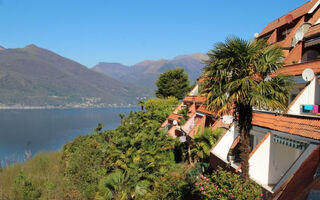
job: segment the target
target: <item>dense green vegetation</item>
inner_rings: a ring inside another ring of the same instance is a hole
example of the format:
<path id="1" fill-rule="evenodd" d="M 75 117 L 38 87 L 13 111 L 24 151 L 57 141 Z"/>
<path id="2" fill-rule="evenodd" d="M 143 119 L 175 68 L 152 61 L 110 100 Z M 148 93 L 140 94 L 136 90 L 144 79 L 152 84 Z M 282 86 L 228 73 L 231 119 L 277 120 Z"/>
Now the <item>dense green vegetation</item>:
<path id="1" fill-rule="evenodd" d="M 157 81 L 156 82 L 157 89 L 155 93 L 156 97 L 161 98 L 172 96 L 175 97 L 180 100 L 183 99 L 190 89 L 190 85 L 188 77 L 188 74 L 185 73 L 183 68 L 178 68 L 174 69 L 168 70 L 160 74 Z"/>

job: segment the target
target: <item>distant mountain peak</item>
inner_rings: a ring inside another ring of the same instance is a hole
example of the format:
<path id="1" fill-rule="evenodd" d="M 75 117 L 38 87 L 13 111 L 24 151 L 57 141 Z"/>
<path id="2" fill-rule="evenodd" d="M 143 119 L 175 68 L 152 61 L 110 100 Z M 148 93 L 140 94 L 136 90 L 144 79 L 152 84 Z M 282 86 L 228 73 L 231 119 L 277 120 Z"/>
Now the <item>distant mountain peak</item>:
<path id="1" fill-rule="evenodd" d="M 153 63 L 157 61 L 151 60 L 144 60 L 140 62 L 139 62 L 133 65 L 148 65 Z"/>
<path id="2" fill-rule="evenodd" d="M 0 45 L 0 50 L 5 50 L 7 48 L 4 48 L 4 47 Z"/>
<path id="3" fill-rule="evenodd" d="M 33 48 L 40 48 L 34 44 L 30 44 L 26 46 L 25 45 L 24 49 Z"/>
<path id="4" fill-rule="evenodd" d="M 104 64 L 110 65 L 117 66 L 121 66 L 130 67 L 125 65 L 124 65 L 118 62 L 100 62 L 96 65 L 106 65 Z"/>
<path id="5" fill-rule="evenodd" d="M 182 55 L 177 56 L 173 58 L 173 60 L 177 60 L 182 59 L 191 58 L 199 60 L 202 60 L 200 61 L 208 59 L 208 56 L 205 54 L 198 52 L 197 53 Z"/>
<path id="6" fill-rule="evenodd" d="M 130 67 L 125 67 L 118 64 L 116 65 L 112 63 L 100 63 L 92 68 L 92 70 L 102 73 L 118 80 L 138 85 L 143 87 L 147 87 L 151 89 L 155 89 L 155 82 L 159 74 L 167 70 L 176 68 L 177 67 L 183 67 L 188 74 L 192 83 L 200 76 L 202 72 L 201 70 L 204 66 L 203 60 L 208 58 L 206 54 L 198 53 L 193 53 L 195 54 L 177 56 L 172 59 L 146 60 L 135 64 Z"/>

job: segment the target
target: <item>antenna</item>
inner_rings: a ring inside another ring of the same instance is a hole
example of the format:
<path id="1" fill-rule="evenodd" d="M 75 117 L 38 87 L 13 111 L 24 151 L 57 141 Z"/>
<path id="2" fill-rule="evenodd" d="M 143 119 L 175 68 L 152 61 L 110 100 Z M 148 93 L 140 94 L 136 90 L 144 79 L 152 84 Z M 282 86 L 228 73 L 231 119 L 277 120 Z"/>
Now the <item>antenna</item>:
<path id="1" fill-rule="evenodd" d="M 233 121 L 233 116 L 231 115 L 226 115 L 222 117 L 222 122 L 225 124 L 231 124 Z"/>
<path id="2" fill-rule="evenodd" d="M 173 123 L 174 126 L 178 125 L 177 124 L 177 120 L 174 120 Z"/>
<path id="3" fill-rule="evenodd" d="M 315 75 L 312 69 L 308 68 L 307 68 L 303 71 L 302 76 L 303 80 L 305 80 L 307 82 L 311 81 Z"/>

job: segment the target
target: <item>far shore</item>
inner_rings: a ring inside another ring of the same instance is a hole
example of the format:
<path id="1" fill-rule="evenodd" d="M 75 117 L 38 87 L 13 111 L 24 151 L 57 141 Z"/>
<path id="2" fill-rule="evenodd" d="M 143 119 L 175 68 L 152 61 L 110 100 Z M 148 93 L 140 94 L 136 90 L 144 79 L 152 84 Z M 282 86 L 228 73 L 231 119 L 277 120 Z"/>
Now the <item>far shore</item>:
<path id="1" fill-rule="evenodd" d="M 21 110 L 26 109 L 24 110 L 41 109 L 86 109 L 103 108 L 130 108 L 139 107 L 135 105 L 131 105 L 121 106 L 115 105 L 117 106 L 92 106 L 88 107 L 82 106 L 0 106 L 0 110 L 11 110 L 17 109 Z"/>

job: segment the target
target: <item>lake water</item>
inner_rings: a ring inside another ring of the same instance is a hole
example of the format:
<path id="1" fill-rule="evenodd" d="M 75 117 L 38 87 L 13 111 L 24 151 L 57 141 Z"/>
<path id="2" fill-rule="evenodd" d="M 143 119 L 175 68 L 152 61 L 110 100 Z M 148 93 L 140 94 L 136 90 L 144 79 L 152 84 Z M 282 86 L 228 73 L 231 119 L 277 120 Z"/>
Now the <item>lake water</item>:
<path id="1" fill-rule="evenodd" d="M 104 108 L 102 109 L 56 109 L 34 110 L 0 110 L 0 158 L 10 157 L 11 160 L 17 160 L 22 161 L 24 152 L 27 150 L 34 154 L 40 151 L 55 151 L 60 149 L 66 142 L 71 141 L 78 136 L 93 133 L 93 130 L 99 122 L 105 124 L 104 129 L 115 129 L 120 123 L 119 113 L 125 113 L 126 115 L 131 111 L 136 111 L 138 108 Z"/>

